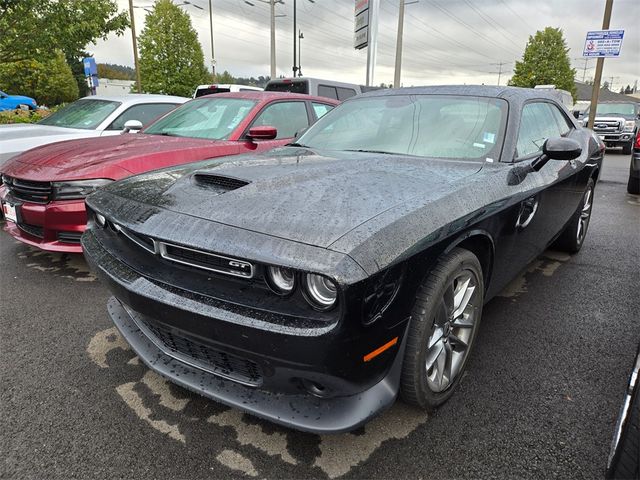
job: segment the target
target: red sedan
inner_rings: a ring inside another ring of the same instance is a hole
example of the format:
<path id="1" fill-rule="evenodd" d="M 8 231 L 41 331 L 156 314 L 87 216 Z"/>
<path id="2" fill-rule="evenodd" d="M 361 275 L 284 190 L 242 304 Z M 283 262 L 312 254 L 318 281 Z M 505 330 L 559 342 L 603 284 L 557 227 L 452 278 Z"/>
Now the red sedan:
<path id="1" fill-rule="evenodd" d="M 1 167 L 0 201 L 6 222 L 4 230 L 20 241 L 50 251 L 81 253 L 80 238 L 86 224 L 84 198 L 98 188 L 112 181 L 147 171 L 216 157 L 264 151 L 291 142 L 296 132 L 307 127 L 339 103 L 330 99 L 299 94 L 268 92 L 239 92 L 200 97 L 184 104 L 148 126 L 139 133 L 102 138 L 65 141 L 35 148 L 14 157 Z"/>

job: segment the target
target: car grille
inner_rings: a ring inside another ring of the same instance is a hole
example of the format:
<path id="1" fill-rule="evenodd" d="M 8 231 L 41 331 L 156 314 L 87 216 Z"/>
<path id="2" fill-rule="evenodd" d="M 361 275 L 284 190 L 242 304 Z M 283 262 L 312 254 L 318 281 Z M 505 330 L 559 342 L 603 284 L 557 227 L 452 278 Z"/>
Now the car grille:
<path id="1" fill-rule="evenodd" d="M 78 244 L 80 243 L 80 239 L 82 235 L 82 232 L 78 232 L 62 231 L 64 232 L 59 232 L 57 235 L 58 240 L 62 242 L 69 243 Z"/>
<path id="2" fill-rule="evenodd" d="M 594 131 L 600 134 L 613 133 L 617 133 L 622 132 L 623 128 L 623 122 L 615 120 L 604 120 L 600 121 L 596 120 L 594 123 Z"/>
<path id="3" fill-rule="evenodd" d="M 20 222 L 17 224 L 19 229 L 20 229 L 26 233 L 35 237 L 42 238 L 40 239 L 44 238 L 43 228 L 41 227 L 23 223 Z"/>
<path id="4" fill-rule="evenodd" d="M 260 367 L 253 361 L 236 356 L 192 340 L 178 334 L 167 328 L 148 321 L 138 314 L 134 314 L 133 318 L 140 329 L 160 348 L 168 355 L 178 360 L 216 375 L 250 386 L 258 386 L 262 384 L 263 375 Z"/>
<path id="5" fill-rule="evenodd" d="M 18 179 L 4 175 L 3 178 L 4 183 L 13 197 L 22 200 L 35 203 L 47 203 L 51 200 L 52 194 L 52 187 L 51 182 L 41 182 Z"/>

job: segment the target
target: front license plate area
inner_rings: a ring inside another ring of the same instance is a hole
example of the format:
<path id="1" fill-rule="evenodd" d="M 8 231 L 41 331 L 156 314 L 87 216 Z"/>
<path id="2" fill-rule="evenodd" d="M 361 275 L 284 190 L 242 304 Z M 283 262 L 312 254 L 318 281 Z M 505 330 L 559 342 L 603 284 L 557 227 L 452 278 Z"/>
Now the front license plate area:
<path id="1" fill-rule="evenodd" d="M 11 221 L 15 223 L 17 223 L 17 215 L 16 206 L 4 201 L 2 203 L 2 208 L 3 214 L 6 220 Z"/>

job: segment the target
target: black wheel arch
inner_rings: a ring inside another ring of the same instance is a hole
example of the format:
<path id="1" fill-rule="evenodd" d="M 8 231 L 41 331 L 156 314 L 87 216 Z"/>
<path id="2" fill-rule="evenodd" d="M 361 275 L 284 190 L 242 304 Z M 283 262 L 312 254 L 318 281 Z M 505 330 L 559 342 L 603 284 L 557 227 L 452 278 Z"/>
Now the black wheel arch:
<path id="1" fill-rule="evenodd" d="M 448 253 L 457 247 L 471 251 L 478 259 L 482 268 L 485 292 L 486 293 L 489 287 L 493 266 L 495 251 L 495 244 L 490 234 L 484 230 L 475 229 L 466 232 L 454 239 L 444 250 L 443 254 Z"/>

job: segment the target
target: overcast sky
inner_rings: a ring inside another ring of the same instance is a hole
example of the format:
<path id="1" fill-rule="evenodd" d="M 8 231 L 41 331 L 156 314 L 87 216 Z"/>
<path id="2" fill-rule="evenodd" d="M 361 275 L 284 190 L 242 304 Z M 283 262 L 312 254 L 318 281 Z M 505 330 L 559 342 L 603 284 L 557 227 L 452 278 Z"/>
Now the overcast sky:
<path id="1" fill-rule="evenodd" d="M 497 84 L 499 63 L 503 61 L 501 85 L 511 76 L 515 60 L 520 59 L 529 36 L 547 26 L 563 28 L 572 63 L 578 72 L 576 78 L 582 80 L 584 63 L 581 57 L 586 31 L 601 29 L 605 0 L 420 0 L 417 4 L 406 5 L 402 78 L 403 85 L 419 85 L 475 83 Z M 305 75 L 364 84 L 366 73 L 366 50 L 353 50 L 354 0 L 297 0 L 298 8 L 297 23 L 304 36 L 302 43 L 302 70 Z M 269 6 L 257 0 L 251 0 L 252 7 L 239 0 L 213 0 L 214 38 L 218 71 L 227 70 L 235 76 L 269 75 Z M 640 0 L 614 0 L 611 29 L 626 29 L 621 58 L 605 59 L 603 79 L 613 83 L 614 90 L 640 79 Z M 378 54 L 374 83 L 392 83 L 393 79 L 399 0 L 381 0 Z M 287 15 L 276 20 L 277 73 L 290 76 L 293 62 L 293 0 L 284 0 L 284 5 L 277 5 L 277 14 Z M 133 66 L 131 35 L 129 30 L 123 37 L 112 35 L 109 39 L 87 47 L 99 63 L 112 63 Z M 181 7 L 189 13 L 202 45 L 207 65 L 210 65 L 208 0 L 189 0 L 205 10 L 188 5 Z M 146 12 L 141 8 L 136 8 L 136 26 L 139 33 L 143 29 Z M 596 60 L 588 60 L 586 78 L 593 77 Z M 150 7 L 154 0 L 133 0 L 137 7 Z M 117 0 L 123 11 L 128 9 L 128 0 Z"/>

